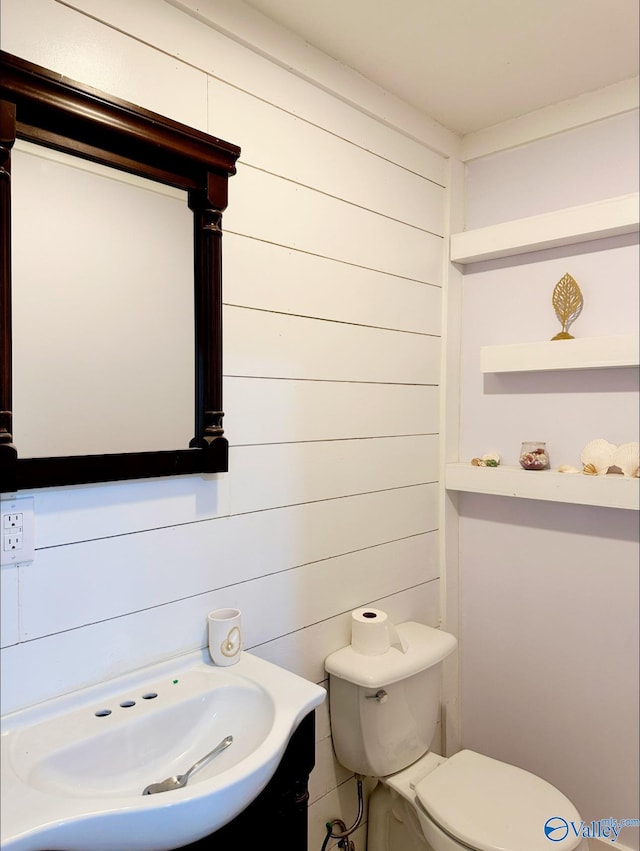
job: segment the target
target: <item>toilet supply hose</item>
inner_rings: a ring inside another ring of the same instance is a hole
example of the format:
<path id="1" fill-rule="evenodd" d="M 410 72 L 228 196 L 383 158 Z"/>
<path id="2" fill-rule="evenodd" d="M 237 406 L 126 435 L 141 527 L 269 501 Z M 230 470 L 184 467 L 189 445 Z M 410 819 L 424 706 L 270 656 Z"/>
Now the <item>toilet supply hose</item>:
<path id="1" fill-rule="evenodd" d="M 349 851 L 351 844 L 347 839 L 361 824 L 364 812 L 363 785 L 363 776 L 356 774 L 358 802 L 358 811 L 356 819 L 351 827 L 347 828 L 344 822 L 340 819 L 335 819 L 327 823 L 327 833 L 321 847 L 321 851 L 326 851 L 329 840 L 334 839 L 340 840 L 339 847 Z M 338 826 L 342 829 L 338 832 L 334 833 L 334 826 Z"/>

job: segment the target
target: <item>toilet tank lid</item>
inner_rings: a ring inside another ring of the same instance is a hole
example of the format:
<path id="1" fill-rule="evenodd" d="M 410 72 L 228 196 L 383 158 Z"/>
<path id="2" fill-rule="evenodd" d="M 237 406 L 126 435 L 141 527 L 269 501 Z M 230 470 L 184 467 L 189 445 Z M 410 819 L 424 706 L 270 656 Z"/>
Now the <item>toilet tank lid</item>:
<path id="1" fill-rule="evenodd" d="M 457 640 L 452 634 L 415 622 L 408 621 L 397 625 L 396 628 L 406 647 L 406 653 L 394 647 L 379 655 L 367 655 L 357 652 L 349 645 L 338 650 L 328 656 L 325 661 L 325 669 L 330 674 L 359 686 L 370 688 L 382 687 L 406 678 L 439 663 L 457 647 Z"/>

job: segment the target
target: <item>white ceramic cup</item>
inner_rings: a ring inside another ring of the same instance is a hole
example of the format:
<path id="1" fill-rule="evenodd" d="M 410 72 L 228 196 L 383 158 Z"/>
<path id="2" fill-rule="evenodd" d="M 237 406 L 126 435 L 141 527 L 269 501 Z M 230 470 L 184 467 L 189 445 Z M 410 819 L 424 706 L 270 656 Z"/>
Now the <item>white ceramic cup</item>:
<path id="1" fill-rule="evenodd" d="M 208 631 L 208 645 L 211 658 L 216 665 L 223 666 L 228 666 L 238 662 L 242 648 L 241 613 L 239 609 L 233 608 L 225 608 L 210 612 L 207 617 Z"/>

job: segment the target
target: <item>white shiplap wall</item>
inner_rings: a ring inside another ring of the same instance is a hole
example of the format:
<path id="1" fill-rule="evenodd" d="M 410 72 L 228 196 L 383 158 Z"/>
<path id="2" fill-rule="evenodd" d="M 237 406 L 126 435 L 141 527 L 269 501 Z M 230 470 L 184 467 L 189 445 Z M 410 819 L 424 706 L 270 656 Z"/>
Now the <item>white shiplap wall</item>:
<path id="1" fill-rule="evenodd" d="M 204 645 L 206 612 L 221 605 L 242 608 L 247 649 L 321 683 L 325 655 L 349 641 L 349 611 L 366 603 L 381 606 L 397 621 L 413 619 L 435 625 L 439 623 L 438 456 L 441 296 L 446 195 L 446 159 L 164 3 L 82 0 L 79 11 L 51 0 L 3 0 L 2 48 L 242 146 L 242 155 L 224 219 L 224 317 L 225 427 L 231 443 L 229 474 L 35 491 L 37 557 L 32 565 L 2 570 L 2 695 L 3 713 Z M 311 780 L 310 848 L 320 847 L 326 819 L 340 816 L 350 823 L 356 805 L 353 781 L 333 759 L 326 705 L 318 711 L 317 768 Z"/>

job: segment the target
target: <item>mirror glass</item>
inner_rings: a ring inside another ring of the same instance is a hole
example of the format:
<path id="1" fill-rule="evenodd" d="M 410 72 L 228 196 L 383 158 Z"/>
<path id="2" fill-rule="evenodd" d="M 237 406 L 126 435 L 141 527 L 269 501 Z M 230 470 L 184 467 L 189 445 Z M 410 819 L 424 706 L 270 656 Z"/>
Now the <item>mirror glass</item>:
<path id="1" fill-rule="evenodd" d="M 20 140 L 16 141 L 12 156 L 12 205 L 14 438 L 22 458 L 163 450 L 188 446 L 194 431 L 194 344 L 193 217 L 184 191 Z"/>

